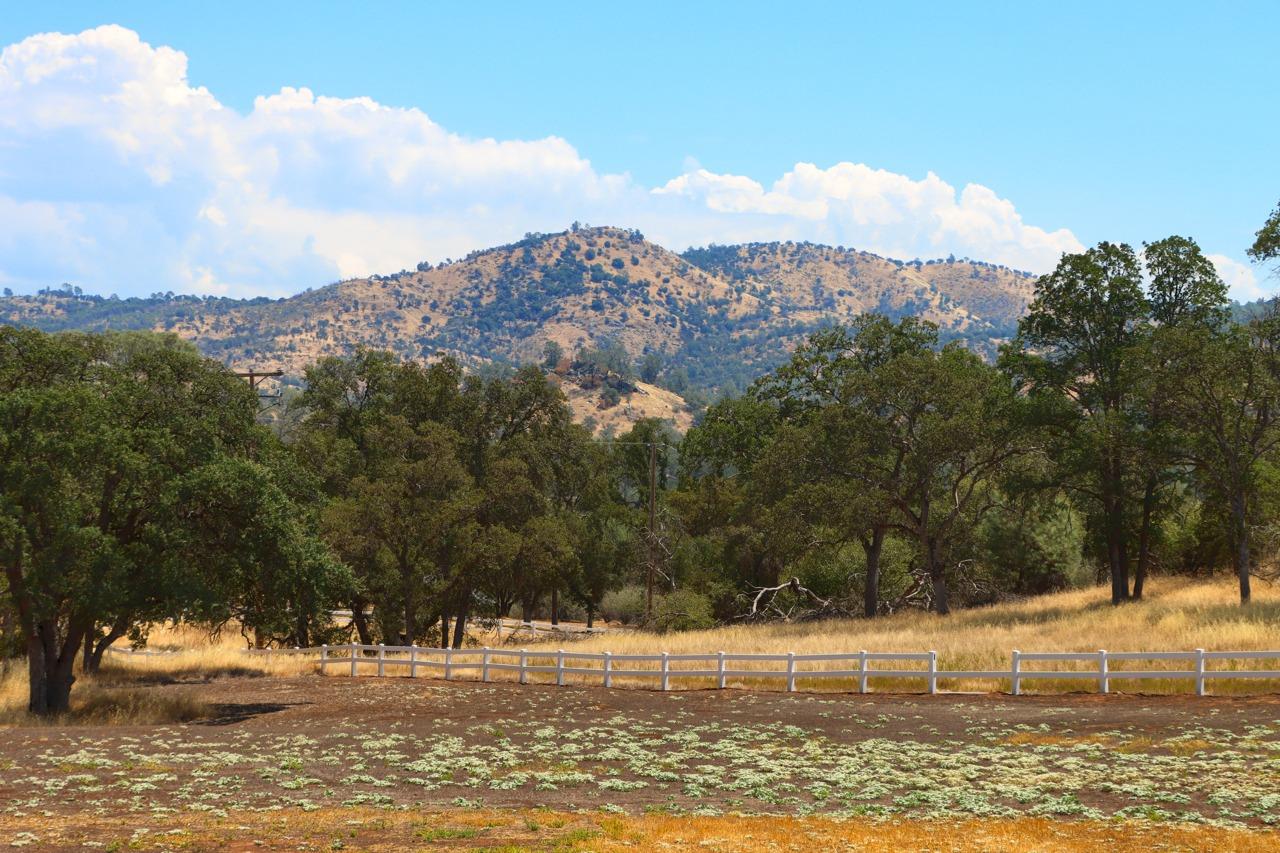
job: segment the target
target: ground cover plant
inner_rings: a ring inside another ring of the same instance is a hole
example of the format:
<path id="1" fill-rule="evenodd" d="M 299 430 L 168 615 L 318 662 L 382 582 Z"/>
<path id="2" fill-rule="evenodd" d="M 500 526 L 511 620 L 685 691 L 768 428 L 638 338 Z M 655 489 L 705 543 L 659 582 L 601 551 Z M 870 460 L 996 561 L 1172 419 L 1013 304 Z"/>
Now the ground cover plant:
<path id="1" fill-rule="evenodd" d="M 177 846 L 182 839 L 164 832 L 194 832 L 229 832 L 247 814 L 342 813 L 346 810 L 382 811 L 388 832 L 442 811 L 431 843 L 472 841 L 447 835 L 453 814 L 543 806 L 577 827 L 601 834 L 601 818 L 619 816 L 636 832 L 669 832 L 644 824 L 646 814 L 732 819 L 738 815 L 821 816 L 871 827 L 875 821 L 982 821 L 992 829 L 1040 819 L 1108 825 L 1120 838 L 1156 822 L 1187 831 L 1265 833 L 1280 820 L 1280 725 L 1275 698 L 820 695 L 704 691 L 664 694 L 637 690 L 301 676 L 223 679 L 195 685 L 152 685 L 148 691 L 188 691 L 211 709 L 204 719 L 187 724 L 10 728 L 0 750 L 0 824 L 41 839 L 137 844 L 149 850 Z M 471 846 L 543 843 L 535 837 L 503 841 L 499 835 Z M 68 830 L 85 826 L 78 840 Z"/>

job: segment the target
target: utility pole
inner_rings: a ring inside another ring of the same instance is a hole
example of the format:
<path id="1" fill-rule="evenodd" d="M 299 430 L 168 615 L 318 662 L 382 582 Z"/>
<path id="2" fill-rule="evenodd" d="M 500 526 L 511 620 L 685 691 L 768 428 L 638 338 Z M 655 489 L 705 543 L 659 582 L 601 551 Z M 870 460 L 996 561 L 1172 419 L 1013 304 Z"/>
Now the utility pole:
<path id="1" fill-rule="evenodd" d="M 273 399 L 280 396 L 278 393 L 270 393 L 259 390 L 259 387 L 265 378 L 272 378 L 284 376 L 284 371 L 280 369 L 269 371 L 257 371 L 251 369 L 247 371 L 236 371 L 235 375 L 239 377 L 247 379 L 250 389 L 257 391 L 260 399 Z"/>
<path id="2" fill-rule="evenodd" d="M 649 442 L 649 493 L 648 522 L 648 559 L 646 583 L 647 590 L 646 605 L 646 622 L 652 619 L 657 546 L 656 535 L 657 452 L 656 440 Z"/>

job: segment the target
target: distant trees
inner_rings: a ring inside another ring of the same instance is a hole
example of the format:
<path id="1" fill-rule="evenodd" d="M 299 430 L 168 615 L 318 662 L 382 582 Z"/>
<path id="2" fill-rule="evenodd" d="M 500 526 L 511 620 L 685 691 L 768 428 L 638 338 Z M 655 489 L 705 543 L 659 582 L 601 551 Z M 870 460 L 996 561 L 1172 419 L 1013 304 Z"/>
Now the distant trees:
<path id="1" fill-rule="evenodd" d="M 308 389 L 298 398 L 303 415 L 297 446 L 298 458 L 325 483 L 330 502 L 323 514 L 326 536 L 359 580 L 350 603 L 362 642 L 372 642 L 376 634 L 391 641 L 422 642 L 437 623 L 442 641 L 460 645 L 480 595 L 499 607 L 568 591 L 578 570 L 575 517 L 587 508 L 586 493 L 594 458 L 586 431 L 573 423 L 563 397 L 536 367 L 487 377 L 463 375 L 458 363 L 446 359 L 428 366 L 399 362 L 387 353 L 362 352 L 351 358 L 326 358 L 307 370 Z M 372 606 L 374 623 L 363 615 Z"/>

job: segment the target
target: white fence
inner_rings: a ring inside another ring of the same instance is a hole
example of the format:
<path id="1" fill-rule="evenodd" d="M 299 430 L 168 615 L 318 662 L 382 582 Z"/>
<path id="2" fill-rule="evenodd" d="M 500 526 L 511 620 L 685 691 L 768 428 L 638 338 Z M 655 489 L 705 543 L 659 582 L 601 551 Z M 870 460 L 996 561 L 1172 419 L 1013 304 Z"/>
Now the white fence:
<path id="1" fill-rule="evenodd" d="M 659 690 L 668 691 L 674 681 L 697 680 L 724 689 L 731 680 L 779 680 L 793 693 L 799 680 L 850 679 L 861 693 L 868 693 L 872 679 L 922 680 L 928 693 L 937 693 L 941 680 L 1008 680 L 1011 694 L 1021 695 L 1025 680 L 1080 680 L 1096 683 L 1098 692 L 1109 693 L 1112 682 L 1134 680 L 1193 680 L 1196 695 L 1205 695 L 1208 682 L 1241 679 L 1280 679 L 1280 670 L 1214 668 L 1248 662 L 1280 660 L 1280 651 L 1247 651 L 1127 652 L 1031 653 L 1013 650 L 1009 670 L 939 670 L 937 652 L 868 652 L 824 654 L 751 654 L 735 653 L 614 655 L 608 652 L 532 651 L 524 649 L 443 649 L 419 647 L 349 644 L 311 649 L 262 650 L 256 653 L 317 653 L 321 675 L 336 667 L 342 676 L 403 674 L 415 678 L 422 669 L 450 680 L 463 671 L 483 682 L 492 681 L 495 673 L 514 673 L 520 684 L 528 683 L 532 673 L 552 676 L 556 685 L 564 685 L 571 676 L 578 683 L 596 683 L 608 688 L 619 678 L 654 680 Z M 1187 669 L 1130 669 L 1123 666 L 1136 662 L 1185 662 Z M 1085 664 L 1088 668 L 1056 669 L 1035 668 L 1037 664 Z M 786 668 L 759 668 L 782 663 Z"/>

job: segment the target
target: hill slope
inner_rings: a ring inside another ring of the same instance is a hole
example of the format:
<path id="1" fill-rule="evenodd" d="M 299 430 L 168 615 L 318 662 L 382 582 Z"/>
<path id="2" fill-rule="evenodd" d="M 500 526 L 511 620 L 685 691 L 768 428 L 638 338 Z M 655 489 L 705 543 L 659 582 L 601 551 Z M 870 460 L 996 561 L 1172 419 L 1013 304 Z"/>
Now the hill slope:
<path id="1" fill-rule="evenodd" d="M 531 236 L 512 244 L 473 253 L 463 260 L 396 274 L 344 281 L 284 299 L 232 300 L 164 295 L 128 300 L 79 295 L 69 290 L 0 299 L 0 321 L 57 329 L 141 328 L 171 331 L 197 342 L 202 350 L 233 365 L 280 366 L 293 376 L 321 355 L 349 353 L 358 347 L 388 348 L 408 358 L 425 358 L 443 350 L 473 364 L 493 360 L 520 362 L 540 359 L 546 342 L 553 341 L 569 352 L 607 342 L 618 344 L 634 358 L 651 351 L 660 354 L 667 366 L 662 384 L 674 391 L 706 393 L 739 386 L 780 362 L 797 339 L 820 325 L 847 321 L 865 311 L 919 315 L 938 324 L 945 338 L 960 338 L 985 353 L 1010 334 L 1030 298 L 1034 279 L 1028 274 L 979 262 L 953 260 L 904 263 L 853 250 L 790 242 L 709 247 L 676 254 L 626 229 L 602 227 Z"/>

